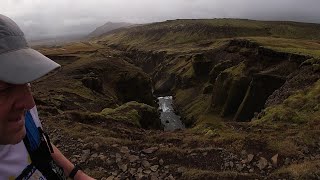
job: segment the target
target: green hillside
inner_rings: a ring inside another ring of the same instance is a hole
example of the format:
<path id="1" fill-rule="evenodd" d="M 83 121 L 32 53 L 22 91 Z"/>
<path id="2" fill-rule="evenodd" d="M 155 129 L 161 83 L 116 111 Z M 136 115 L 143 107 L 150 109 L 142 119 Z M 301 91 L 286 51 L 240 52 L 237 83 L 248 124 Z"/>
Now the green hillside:
<path id="1" fill-rule="evenodd" d="M 167 50 L 172 50 L 172 48 L 176 48 L 188 50 L 187 47 L 192 48 L 202 48 L 210 46 L 216 46 L 222 43 L 225 39 L 234 38 L 241 38 L 246 37 L 265 45 L 274 47 L 283 50 L 314 54 L 319 54 L 320 25 L 318 24 L 291 22 L 256 21 L 253 20 L 235 19 L 205 19 L 201 20 L 173 20 L 164 22 L 154 23 L 137 27 L 104 37 L 98 41 L 106 41 L 110 44 L 121 44 L 133 47 L 137 47 L 156 50 L 160 47 Z"/>

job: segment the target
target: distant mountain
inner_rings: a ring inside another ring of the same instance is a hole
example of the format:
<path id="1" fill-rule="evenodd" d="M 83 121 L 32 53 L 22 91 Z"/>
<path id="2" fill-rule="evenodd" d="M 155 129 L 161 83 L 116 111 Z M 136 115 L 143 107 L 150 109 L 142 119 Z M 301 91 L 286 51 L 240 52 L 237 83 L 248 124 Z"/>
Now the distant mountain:
<path id="1" fill-rule="evenodd" d="M 108 22 L 104 24 L 104 25 L 97 28 L 87 36 L 90 38 L 97 37 L 107 33 L 114 30 L 121 28 L 124 28 L 134 26 L 134 24 L 122 22 L 115 23 L 113 22 Z"/>

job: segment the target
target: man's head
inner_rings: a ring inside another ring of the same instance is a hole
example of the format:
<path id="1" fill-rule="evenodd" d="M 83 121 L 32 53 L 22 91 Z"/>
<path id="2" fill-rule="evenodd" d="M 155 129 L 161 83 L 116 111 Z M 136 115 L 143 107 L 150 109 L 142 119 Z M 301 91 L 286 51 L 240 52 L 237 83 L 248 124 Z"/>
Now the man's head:
<path id="1" fill-rule="evenodd" d="M 30 109 L 35 106 L 35 104 L 29 88 L 27 84 L 17 85 L 11 84 L 5 83 L 7 82 L 0 81 L 0 144 L 14 144 L 18 143 L 22 140 L 26 133 L 24 120 L 24 117 L 26 110 Z"/>
<path id="2" fill-rule="evenodd" d="M 25 111 L 31 109 L 35 104 L 29 89 L 27 83 L 37 79 L 41 77 L 60 66 L 40 53 L 30 48 L 29 47 L 26 41 L 23 33 L 17 25 L 9 18 L 0 14 L 0 144 L 15 144 L 21 141 L 25 135 L 24 118 Z"/>

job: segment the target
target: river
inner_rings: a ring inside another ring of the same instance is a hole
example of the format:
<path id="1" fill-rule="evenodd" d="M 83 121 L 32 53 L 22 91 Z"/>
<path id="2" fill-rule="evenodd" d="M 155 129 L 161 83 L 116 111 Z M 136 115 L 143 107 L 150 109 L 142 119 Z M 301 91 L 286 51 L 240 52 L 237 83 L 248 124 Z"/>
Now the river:
<path id="1" fill-rule="evenodd" d="M 158 97 L 159 108 L 161 111 L 161 116 L 160 114 L 161 121 L 164 126 L 164 130 L 167 131 L 172 131 L 178 129 L 184 129 L 185 127 L 183 123 L 181 122 L 180 117 L 181 116 L 176 115 L 173 106 L 173 100 L 172 96 L 167 96 L 163 97 Z"/>

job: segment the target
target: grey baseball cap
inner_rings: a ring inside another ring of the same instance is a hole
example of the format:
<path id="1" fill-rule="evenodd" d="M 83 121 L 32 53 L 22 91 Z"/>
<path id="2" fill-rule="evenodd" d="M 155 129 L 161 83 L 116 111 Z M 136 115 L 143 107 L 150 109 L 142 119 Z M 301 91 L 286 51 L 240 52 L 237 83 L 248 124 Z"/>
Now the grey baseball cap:
<path id="1" fill-rule="evenodd" d="M 17 84 L 24 84 L 30 82 L 39 78 L 60 67 L 60 65 L 51 60 L 37 51 L 29 47 L 23 33 L 15 22 L 9 18 L 5 16 L 0 14 L 0 80 L 8 83 Z"/>

